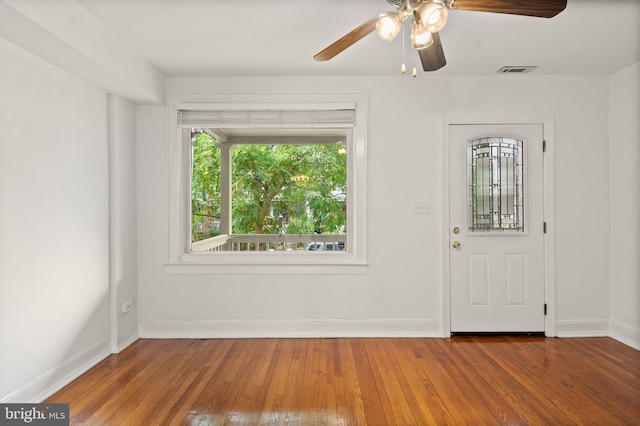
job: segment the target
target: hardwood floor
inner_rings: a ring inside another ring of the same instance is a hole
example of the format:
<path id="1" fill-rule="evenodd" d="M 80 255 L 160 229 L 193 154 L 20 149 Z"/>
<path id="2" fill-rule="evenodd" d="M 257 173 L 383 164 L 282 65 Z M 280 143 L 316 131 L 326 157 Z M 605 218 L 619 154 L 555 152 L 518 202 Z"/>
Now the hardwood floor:
<path id="1" fill-rule="evenodd" d="M 72 425 L 373 425 L 563 425 L 567 424 L 614 425 L 640 425 L 640 352 L 609 338 L 570 339 L 516 336 L 502 337 L 458 337 L 447 339 L 224 339 L 198 340 L 139 340 L 120 354 L 111 356 L 51 397 L 47 402 L 69 402 Z"/>

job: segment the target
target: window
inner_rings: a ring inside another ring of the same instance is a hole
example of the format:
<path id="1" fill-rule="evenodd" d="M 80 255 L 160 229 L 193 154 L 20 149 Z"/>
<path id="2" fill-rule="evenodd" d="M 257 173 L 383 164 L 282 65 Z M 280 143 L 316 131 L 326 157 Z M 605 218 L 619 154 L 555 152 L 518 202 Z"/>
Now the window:
<path id="1" fill-rule="evenodd" d="M 262 128 L 240 129 L 209 129 L 192 130 L 191 193 L 191 251 L 267 251 L 334 250 L 334 245 L 346 251 L 347 185 L 347 156 L 346 143 L 347 133 L 345 129 L 275 129 Z"/>
<path id="2" fill-rule="evenodd" d="M 272 270 L 278 273 L 366 273 L 366 95 L 356 93 L 328 94 L 299 94 L 213 95 L 171 94 L 169 111 L 170 121 L 170 153 L 169 196 L 170 206 L 169 229 L 169 270 L 181 273 L 265 273 Z M 211 102 L 200 102 L 207 97 Z"/>
<path id="3" fill-rule="evenodd" d="M 523 142 L 515 139 L 496 137 L 488 137 L 469 141 L 467 146 L 469 223 L 468 228 L 470 232 L 524 232 L 524 196 L 523 173 Z"/>

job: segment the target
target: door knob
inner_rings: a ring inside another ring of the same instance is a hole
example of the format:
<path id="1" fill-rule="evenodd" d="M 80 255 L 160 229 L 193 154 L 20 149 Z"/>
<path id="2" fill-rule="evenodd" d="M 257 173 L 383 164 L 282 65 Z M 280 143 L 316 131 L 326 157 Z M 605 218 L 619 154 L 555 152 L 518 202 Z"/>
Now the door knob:
<path id="1" fill-rule="evenodd" d="M 456 249 L 458 249 L 461 245 L 461 243 L 457 241 L 455 241 L 452 243 L 452 247 Z"/>
<path id="2" fill-rule="evenodd" d="M 454 234 L 459 234 L 460 230 L 459 227 L 454 227 L 452 231 L 453 231 Z"/>

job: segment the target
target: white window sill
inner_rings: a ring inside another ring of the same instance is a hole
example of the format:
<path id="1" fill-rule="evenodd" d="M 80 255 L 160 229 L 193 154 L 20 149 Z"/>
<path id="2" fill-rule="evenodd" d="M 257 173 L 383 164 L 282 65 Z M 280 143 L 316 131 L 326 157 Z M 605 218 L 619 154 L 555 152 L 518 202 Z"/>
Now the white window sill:
<path id="1" fill-rule="evenodd" d="M 174 275 L 367 275 L 369 268 L 368 263 L 341 263 L 309 262 L 305 263 L 295 262 L 288 263 L 278 262 L 242 262 L 216 262 L 168 263 L 164 265 L 164 269 L 167 274 Z"/>
<path id="2" fill-rule="evenodd" d="M 166 273 L 174 275 L 293 275 L 368 275 L 368 262 L 358 261 L 348 254 L 342 253 L 305 253 L 300 255 L 292 254 L 261 253 L 257 254 L 246 253 L 230 255 L 212 253 L 200 254 L 183 254 L 179 261 L 167 263 L 164 267 Z"/>

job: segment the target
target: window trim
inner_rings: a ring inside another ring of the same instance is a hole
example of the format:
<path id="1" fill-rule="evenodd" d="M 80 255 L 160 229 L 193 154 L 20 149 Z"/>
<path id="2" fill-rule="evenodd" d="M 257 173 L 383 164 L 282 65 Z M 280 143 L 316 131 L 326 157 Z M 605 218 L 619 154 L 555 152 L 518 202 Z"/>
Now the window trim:
<path id="1" fill-rule="evenodd" d="M 166 273 L 193 274 L 367 274 L 366 208 L 367 180 L 366 141 L 367 119 L 367 93 L 355 93 L 279 94 L 209 94 L 175 93 L 169 95 L 168 110 L 168 162 L 169 210 L 168 257 L 165 267 Z M 232 252 L 202 253 L 190 252 L 190 208 L 191 180 L 190 159 L 191 155 L 190 140 L 190 128 L 178 125 L 179 111 L 248 110 L 326 110 L 353 109 L 355 114 L 353 127 L 348 132 L 352 138 L 347 138 L 348 162 L 347 244 L 351 248 L 349 252 L 306 252 L 296 253 Z"/>

